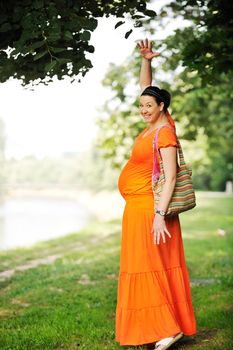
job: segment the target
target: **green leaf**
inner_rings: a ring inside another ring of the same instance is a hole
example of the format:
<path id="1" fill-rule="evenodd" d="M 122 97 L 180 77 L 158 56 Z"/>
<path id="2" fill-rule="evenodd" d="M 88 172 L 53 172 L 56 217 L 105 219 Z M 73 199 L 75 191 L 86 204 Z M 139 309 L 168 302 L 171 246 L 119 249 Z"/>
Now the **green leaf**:
<path id="1" fill-rule="evenodd" d="M 142 21 L 137 20 L 134 25 L 134 27 L 139 28 L 137 27 L 142 27 L 143 23 Z"/>
<path id="2" fill-rule="evenodd" d="M 152 10 L 148 10 L 148 9 L 144 12 L 145 14 L 146 15 L 150 17 L 156 17 L 157 15 L 158 14 L 154 11 Z"/>
<path id="3" fill-rule="evenodd" d="M 47 51 L 43 51 L 45 52 L 41 52 L 39 53 L 34 56 L 33 55 L 33 59 L 34 61 L 38 60 L 48 53 Z"/>
<path id="4" fill-rule="evenodd" d="M 50 47 L 50 50 L 55 53 L 57 53 L 61 52 L 66 51 L 66 48 L 62 47 L 64 48 L 60 48 Z"/>
<path id="5" fill-rule="evenodd" d="M 32 49 L 32 51 L 37 48 L 42 47 L 45 43 L 45 41 L 44 40 L 36 42 L 29 46 L 28 45 L 28 50 L 31 51 Z"/>
<path id="6" fill-rule="evenodd" d="M 65 39 L 72 40 L 73 38 L 72 33 L 69 31 L 65 31 L 64 34 Z"/>
<path id="7" fill-rule="evenodd" d="M 86 61 L 85 59 L 85 63 L 86 67 L 90 68 L 94 67 L 93 66 L 90 60 L 87 59 Z"/>
<path id="8" fill-rule="evenodd" d="M 59 40 L 60 38 L 60 33 L 58 32 L 52 31 L 54 32 L 49 33 L 48 36 L 48 41 L 51 41 L 49 42 L 54 41 L 52 42 Z"/>
<path id="9" fill-rule="evenodd" d="M 95 50 L 94 46 L 90 45 L 86 48 L 86 52 L 87 51 L 91 53 L 93 53 Z"/>
<path id="10" fill-rule="evenodd" d="M 58 61 L 54 60 L 48 64 L 45 65 L 45 69 L 47 72 L 53 69 L 57 63 L 57 62 Z"/>
<path id="11" fill-rule="evenodd" d="M 90 19 L 89 20 L 89 27 L 91 31 L 95 30 L 98 25 L 98 23 L 97 19 L 93 18 L 92 18 Z"/>
<path id="12" fill-rule="evenodd" d="M 80 39 L 83 41 L 89 41 L 91 36 L 91 33 L 88 31 L 84 31 L 84 32 L 80 34 Z"/>
<path id="13" fill-rule="evenodd" d="M 119 27 L 120 26 L 126 22 L 124 21 L 120 21 L 116 23 L 115 28 L 115 29 Z"/>
<path id="14" fill-rule="evenodd" d="M 5 23 L 1 25 L 3 26 L 0 27 L 0 32 L 6 32 L 11 30 L 12 28 L 10 24 L 9 23 Z"/>
<path id="15" fill-rule="evenodd" d="M 126 32 L 125 36 L 126 40 L 133 31 L 132 29 L 130 30 L 127 32 Z"/>
<path id="16" fill-rule="evenodd" d="M 145 18 L 145 16 L 141 15 L 134 15 L 133 14 L 132 19 L 138 19 Z"/>
<path id="17" fill-rule="evenodd" d="M 68 63 L 72 61 L 72 59 L 70 58 L 66 59 L 68 58 L 60 58 L 56 60 L 58 61 L 57 62 L 60 64 L 64 64 Z"/>

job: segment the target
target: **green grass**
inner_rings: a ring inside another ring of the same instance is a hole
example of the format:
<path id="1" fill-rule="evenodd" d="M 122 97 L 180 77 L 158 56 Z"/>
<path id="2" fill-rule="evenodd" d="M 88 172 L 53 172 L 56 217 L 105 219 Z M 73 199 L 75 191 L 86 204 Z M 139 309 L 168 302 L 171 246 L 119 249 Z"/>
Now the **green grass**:
<path id="1" fill-rule="evenodd" d="M 122 348 L 114 339 L 115 335 L 115 311 L 117 291 L 117 279 L 119 267 L 121 220 L 114 220 L 110 222 L 99 223 L 93 222 L 81 231 L 62 238 L 37 244 L 33 248 L 12 250 L 0 253 L 1 271 L 16 269 L 12 277 L 1 282 L 0 297 L 1 302 L 0 313 L 0 350 L 41 350 L 54 349 L 58 350 L 89 349 L 93 350 Z M 232 332 L 233 316 L 232 296 L 233 278 L 232 273 L 233 261 L 232 254 L 233 240 L 232 197 L 214 196 L 207 198 L 205 193 L 198 192 L 197 197 L 197 208 L 180 215 L 186 260 L 192 284 L 192 291 L 193 303 L 197 320 L 197 335 L 192 337 L 185 337 L 172 349 L 233 350 Z M 17 266 L 27 264 L 32 260 L 53 255 L 59 256 L 55 262 L 24 270 L 17 270 Z M 217 228 L 223 228 L 226 232 L 225 236 L 217 235 Z M 136 348 L 128 346 L 123 348 L 131 349 Z M 136 347 L 141 350 L 147 347 Z"/>

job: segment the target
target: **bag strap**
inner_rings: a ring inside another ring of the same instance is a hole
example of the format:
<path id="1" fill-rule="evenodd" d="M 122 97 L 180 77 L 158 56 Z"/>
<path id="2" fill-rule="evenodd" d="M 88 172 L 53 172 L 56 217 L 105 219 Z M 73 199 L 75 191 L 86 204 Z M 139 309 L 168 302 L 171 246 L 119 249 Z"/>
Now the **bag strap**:
<path id="1" fill-rule="evenodd" d="M 180 166 L 183 165 L 185 165 L 185 162 L 183 152 L 179 141 L 172 126 L 168 125 L 163 125 L 156 130 L 153 141 L 153 165 L 152 180 L 155 181 L 159 178 L 160 174 L 160 171 L 158 170 L 155 152 L 155 146 L 158 153 L 160 164 L 161 165 L 163 166 L 162 159 L 159 151 L 158 144 L 158 138 L 159 132 L 162 128 L 166 127 L 172 130 L 176 137 L 176 140 L 178 144 L 179 160 Z"/>

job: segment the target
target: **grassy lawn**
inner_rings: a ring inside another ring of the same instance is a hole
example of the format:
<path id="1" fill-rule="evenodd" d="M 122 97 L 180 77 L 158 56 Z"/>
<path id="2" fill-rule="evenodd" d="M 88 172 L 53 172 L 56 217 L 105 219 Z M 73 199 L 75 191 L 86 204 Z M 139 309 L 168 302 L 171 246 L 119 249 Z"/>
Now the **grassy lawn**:
<path id="1" fill-rule="evenodd" d="M 37 244 L 33 248 L 12 250 L 0 253 L 0 287 L 0 350 L 7 350 L 88 349 L 94 350 L 122 348 L 114 341 L 115 333 L 115 312 L 119 263 L 121 224 L 121 219 L 102 223 L 94 221 L 81 231 L 62 238 Z M 233 198 L 216 195 L 207 196 L 206 193 L 197 192 L 197 208 L 180 215 L 186 260 L 191 280 L 193 303 L 197 320 L 197 336 L 185 337 L 172 349 L 233 350 L 232 330 L 233 320 L 233 277 L 232 273 L 233 263 L 232 251 L 233 243 Z M 225 230 L 225 236 L 218 235 L 217 230 L 221 228 Z M 147 347 L 135 347 L 139 350 Z M 128 346 L 123 348 L 136 349 Z"/>

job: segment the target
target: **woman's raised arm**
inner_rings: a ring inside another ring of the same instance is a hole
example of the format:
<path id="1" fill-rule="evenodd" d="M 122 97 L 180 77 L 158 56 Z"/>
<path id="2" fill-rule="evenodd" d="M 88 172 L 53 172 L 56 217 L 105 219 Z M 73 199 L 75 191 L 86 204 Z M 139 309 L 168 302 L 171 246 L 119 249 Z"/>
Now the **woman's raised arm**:
<path id="1" fill-rule="evenodd" d="M 148 41 L 148 39 L 143 40 L 145 41 L 141 40 L 137 45 L 140 51 L 142 58 L 141 68 L 140 73 L 140 87 L 142 91 L 148 86 L 150 86 L 152 82 L 152 78 L 151 63 L 152 58 L 155 57 L 159 56 L 161 54 L 158 52 L 153 52 L 152 49 L 152 41 Z"/>

